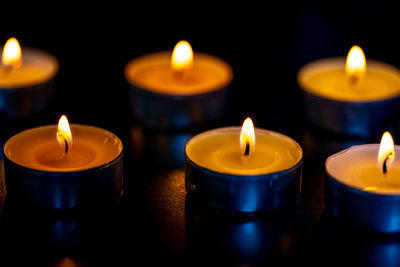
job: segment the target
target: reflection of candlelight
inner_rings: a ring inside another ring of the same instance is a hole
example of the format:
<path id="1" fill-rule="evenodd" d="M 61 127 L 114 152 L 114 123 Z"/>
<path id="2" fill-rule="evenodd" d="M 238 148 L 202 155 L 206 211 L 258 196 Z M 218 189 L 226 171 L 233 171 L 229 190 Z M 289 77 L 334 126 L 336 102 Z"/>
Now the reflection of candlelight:
<path id="1" fill-rule="evenodd" d="M 288 256 L 294 249 L 294 236 L 289 222 L 293 216 L 292 212 L 282 213 L 278 217 L 239 216 L 210 209 L 198 202 L 189 195 L 186 195 L 186 224 L 188 236 L 188 243 L 189 253 L 198 253 L 199 249 L 218 263 L 224 263 L 221 265 L 231 265 L 235 266 L 244 265 L 265 265 L 266 263 L 274 265 L 275 261 L 280 262 Z M 207 262 L 201 262 L 205 266 Z M 208 247 L 203 246 L 208 243 Z"/>
<path id="2" fill-rule="evenodd" d="M 130 130 L 130 137 L 129 137 L 131 152 L 135 160 L 144 164 L 149 161 L 152 164 L 156 164 L 160 167 L 177 168 L 184 169 L 185 161 L 185 155 L 184 150 L 187 142 L 196 132 L 188 131 L 162 132 L 151 131 L 139 126 L 133 126 Z"/>

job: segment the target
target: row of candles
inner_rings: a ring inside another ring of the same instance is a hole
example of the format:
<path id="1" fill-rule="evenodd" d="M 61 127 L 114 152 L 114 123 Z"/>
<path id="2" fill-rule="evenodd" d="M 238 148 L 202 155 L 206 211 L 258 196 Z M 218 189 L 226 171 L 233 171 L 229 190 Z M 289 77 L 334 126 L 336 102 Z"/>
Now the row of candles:
<path id="1" fill-rule="evenodd" d="M 92 126 L 71 124 L 64 115 L 57 125 L 43 126 L 23 131 L 10 138 L 4 146 L 5 177 L 9 194 L 20 196 L 32 204 L 53 209 L 74 209 L 80 206 L 97 202 L 113 202 L 120 198 L 123 191 L 122 153 L 123 145 L 119 138 L 107 130 Z M 210 207 L 248 214 L 274 210 L 287 206 L 295 200 L 300 190 L 303 153 L 301 146 L 291 138 L 280 133 L 254 127 L 251 119 L 247 118 L 241 127 L 226 127 L 210 130 L 192 137 L 186 145 L 186 191 L 198 197 Z M 193 52 L 189 42 L 180 41 L 172 52 L 161 52 L 145 55 L 132 60 L 126 65 L 124 73 L 128 82 L 133 113 L 145 126 L 157 128 L 178 128 L 210 122 L 218 122 L 224 114 L 229 86 L 233 78 L 233 72 L 229 64 L 219 58 L 205 53 Z M 353 135 L 367 136 L 386 127 L 386 119 L 391 117 L 400 99 L 400 71 L 393 66 L 369 59 L 367 68 L 365 57 L 361 48 L 354 46 L 350 51 L 347 58 L 324 59 L 307 64 L 298 72 L 298 82 L 303 92 L 307 118 L 314 123 L 335 132 Z M 395 145 L 389 133 L 385 133 L 380 144 L 370 144 L 352 147 L 331 156 L 326 160 L 327 186 L 326 203 L 333 215 L 342 220 L 381 232 L 400 232 L 400 160 L 394 156 L 400 149 Z M 25 116 L 45 109 L 51 90 L 51 82 L 58 72 L 58 62 L 53 56 L 41 51 L 29 48 L 21 49 L 16 39 L 12 37 L 3 48 L 0 76 L 0 108 L 11 117 Z M 379 119 L 376 114 L 384 116 Z"/>

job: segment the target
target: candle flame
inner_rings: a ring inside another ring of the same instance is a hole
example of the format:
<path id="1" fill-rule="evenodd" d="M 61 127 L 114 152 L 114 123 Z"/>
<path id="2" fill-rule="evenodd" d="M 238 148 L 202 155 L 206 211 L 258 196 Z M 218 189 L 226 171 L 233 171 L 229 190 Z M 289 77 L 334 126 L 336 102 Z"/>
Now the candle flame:
<path id="1" fill-rule="evenodd" d="M 378 168 L 385 176 L 394 160 L 395 155 L 394 144 L 392 137 L 389 132 L 385 132 L 382 137 L 381 142 L 379 147 L 377 163 L 378 164 Z"/>
<path id="2" fill-rule="evenodd" d="M 250 118 L 246 118 L 246 119 L 243 124 L 240 134 L 240 145 L 241 151 L 244 156 L 250 156 L 250 154 L 254 152 L 255 146 L 255 135 L 254 126 L 252 121 Z"/>
<path id="3" fill-rule="evenodd" d="M 72 145 L 72 136 L 69 124 L 66 116 L 64 115 L 63 114 L 59 120 L 58 125 L 57 135 L 56 133 L 57 140 L 63 152 L 68 153 Z"/>
<path id="4" fill-rule="evenodd" d="M 172 53 L 171 60 L 171 66 L 174 71 L 176 71 L 180 72 L 188 69 L 192 66 L 193 58 L 193 52 L 190 44 L 186 41 L 182 40 L 177 43 Z"/>
<path id="5" fill-rule="evenodd" d="M 10 67 L 13 69 L 18 69 L 22 64 L 22 59 L 21 48 L 19 43 L 16 38 L 12 37 L 13 38 L 9 38 L 4 46 L 2 56 L 2 64 L 6 67 Z"/>
<path id="6" fill-rule="evenodd" d="M 363 77 L 365 73 L 366 69 L 366 61 L 365 56 L 363 51 L 359 46 L 355 45 L 349 50 L 349 52 L 347 56 L 345 70 L 346 68 L 346 73 L 352 77 L 359 78 Z"/>

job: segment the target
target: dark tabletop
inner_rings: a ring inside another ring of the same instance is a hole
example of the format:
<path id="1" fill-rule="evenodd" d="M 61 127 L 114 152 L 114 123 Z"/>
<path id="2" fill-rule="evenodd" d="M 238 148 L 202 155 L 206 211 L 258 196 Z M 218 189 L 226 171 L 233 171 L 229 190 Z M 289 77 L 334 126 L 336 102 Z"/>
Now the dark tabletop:
<path id="1" fill-rule="evenodd" d="M 204 4 L 197 6 L 202 12 L 177 18 L 160 10 L 153 12 L 152 6 L 102 6 L 66 7 L 66 11 L 56 8 L 38 13 L 26 12 L 30 15 L 12 26 L 8 17 L 3 19 L 7 26 L 0 31 L 0 42 L 4 43 L 9 36 L 16 36 L 23 45 L 40 48 L 53 54 L 60 60 L 60 71 L 57 77 L 55 98 L 46 112 L 37 116 L 17 121 L 2 118 L 0 131 L 3 144 L 14 133 L 35 126 L 56 123 L 60 115 L 66 113 L 72 123 L 90 124 L 106 128 L 119 136 L 124 143 L 124 194 L 118 206 L 107 210 L 90 210 L 77 214 L 56 214 L 34 210 L 24 210 L 4 202 L 4 178 L 1 184 L 3 195 L 0 223 L 0 260 L 12 266 L 27 264 L 35 266 L 87 266 L 182 265 L 193 266 L 226 265 L 243 266 L 262 265 L 335 265 L 342 264 L 400 266 L 400 238 L 395 235 L 382 235 L 340 223 L 331 217 L 325 209 L 324 200 L 325 181 L 324 164 L 327 156 L 355 144 L 380 141 L 376 138 L 364 139 L 333 134 L 308 123 L 304 118 L 301 92 L 296 82 L 296 73 L 301 66 L 315 59 L 333 56 L 345 56 L 352 45 L 357 44 L 364 48 L 367 57 L 378 59 L 400 67 L 399 43 L 397 34 L 399 24 L 392 4 L 379 1 L 334 2 L 329 6 L 322 6 L 311 1 L 289 7 L 284 3 L 260 7 L 249 5 L 235 7 L 234 12 Z M 251 216 L 235 215 L 207 208 L 186 196 L 184 178 L 184 146 L 187 140 L 196 133 L 216 127 L 241 124 L 247 114 L 253 118 L 256 126 L 284 133 L 299 142 L 304 151 L 301 193 L 294 205 L 276 212 Z M 170 50 L 181 38 L 190 41 L 194 50 L 210 53 L 225 59 L 233 67 L 235 76 L 231 86 L 230 107 L 225 120 L 216 124 L 181 130 L 158 131 L 145 128 L 132 117 L 127 96 L 127 84 L 123 77 L 123 68 L 130 59 L 143 54 L 161 50 Z M 392 131 L 395 141 L 400 139 L 398 123 L 394 122 Z"/>

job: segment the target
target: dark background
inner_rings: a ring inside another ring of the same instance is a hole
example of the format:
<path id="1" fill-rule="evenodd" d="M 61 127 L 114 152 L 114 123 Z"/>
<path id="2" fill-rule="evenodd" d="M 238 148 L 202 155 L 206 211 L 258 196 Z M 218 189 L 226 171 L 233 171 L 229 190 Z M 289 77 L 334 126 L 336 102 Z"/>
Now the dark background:
<path id="1" fill-rule="evenodd" d="M 48 112 L 23 125 L 19 124 L 14 131 L 38 125 L 56 123 L 61 114 L 66 113 L 72 123 L 91 124 L 110 129 L 124 141 L 125 194 L 117 210 L 66 218 L 32 211 L 28 212 L 11 209 L 10 213 L 2 212 L 0 258 L 14 265 L 25 261 L 42 265 L 87 266 L 107 264 L 111 266 L 134 265 L 143 262 L 147 265 L 226 265 L 292 265 L 296 264 L 325 265 L 343 263 L 395 266 L 399 264 L 400 241 L 394 236 L 384 236 L 339 224 L 324 212 L 324 161 L 327 156 L 355 143 L 376 142 L 380 140 L 363 140 L 334 135 L 310 125 L 303 118 L 301 96 L 296 81 L 296 74 L 300 67 L 313 60 L 333 56 L 345 56 L 352 45 L 357 44 L 363 48 L 367 58 L 374 58 L 400 67 L 398 11 L 395 3 L 372 0 L 347 2 L 338 1 L 321 3 L 309 1 L 254 4 L 250 2 L 224 5 L 204 2 L 159 4 L 155 2 L 145 4 L 109 2 L 93 5 L 69 3 L 47 7 L 45 5 L 2 7 L 0 21 L 0 44 L 13 35 L 23 45 L 42 49 L 56 56 L 61 64 L 56 83 L 56 97 Z M 234 70 L 230 111 L 224 124 L 239 125 L 246 115 L 251 115 L 257 127 L 279 131 L 292 137 L 302 145 L 304 152 L 303 185 L 297 205 L 282 213 L 247 218 L 215 214 L 207 210 L 198 209 L 185 198 L 182 156 L 164 154 L 182 152 L 182 140 L 194 133 L 166 133 L 147 130 L 136 124 L 130 111 L 123 71 L 125 64 L 136 56 L 161 50 L 171 50 L 178 40 L 189 40 L 194 50 L 213 54 L 227 61 Z M 181 147 L 169 148 L 168 143 L 177 140 Z M 11 134 L 3 129 L 3 138 Z"/>

